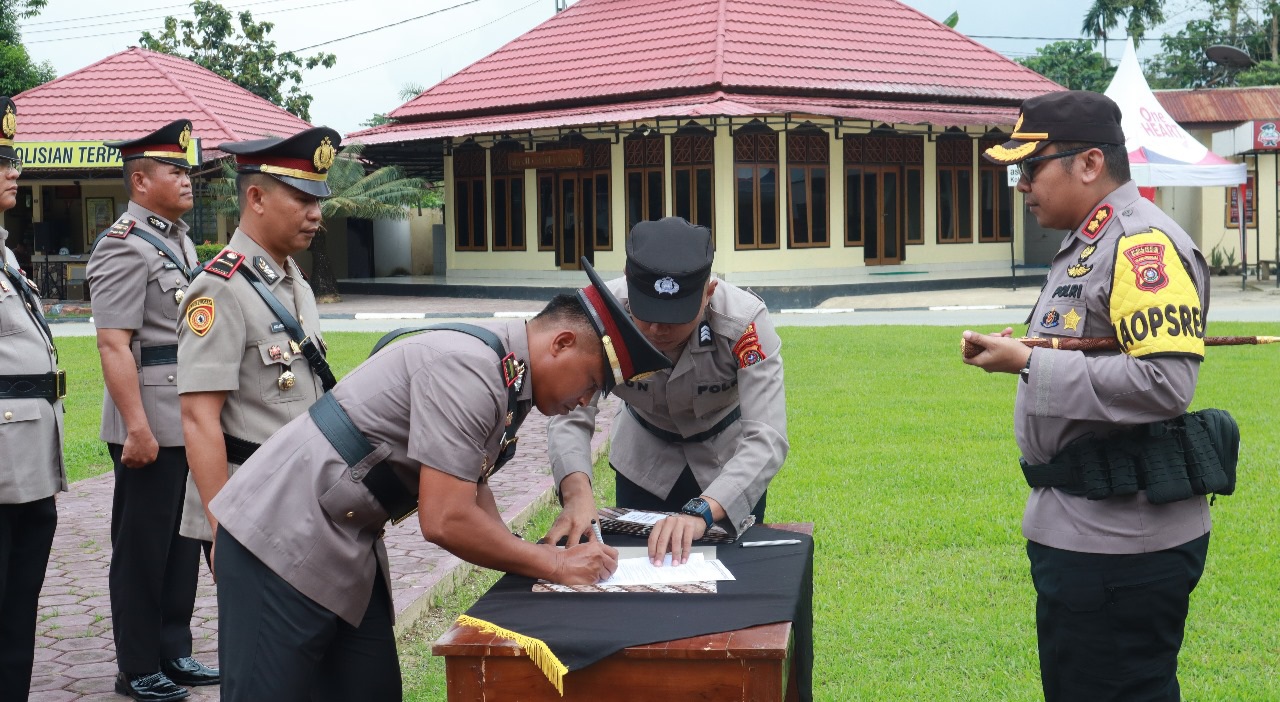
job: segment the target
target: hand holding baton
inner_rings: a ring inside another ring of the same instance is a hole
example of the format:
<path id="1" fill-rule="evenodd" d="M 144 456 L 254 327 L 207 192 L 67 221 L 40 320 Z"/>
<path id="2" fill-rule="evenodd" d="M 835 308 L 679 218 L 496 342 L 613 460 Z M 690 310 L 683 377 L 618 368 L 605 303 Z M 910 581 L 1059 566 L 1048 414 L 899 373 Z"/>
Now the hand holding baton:
<path id="1" fill-rule="evenodd" d="M 1095 351 L 1110 351 L 1119 350 L 1119 343 L 1115 338 L 1109 337 L 1081 338 L 1064 337 L 1040 338 L 1024 337 L 1016 340 L 1031 348 L 1046 348 L 1066 350 Z M 1204 345 L 1212 346 L 1259 345 L 1263 344 L 1280 343 L 1280 336 L 1218 336 L 1219 337 L 1204 337 Z M 982 347 L 962 338 L 962 351 L 964 358 L 973 358 L 982 352 Z"/>

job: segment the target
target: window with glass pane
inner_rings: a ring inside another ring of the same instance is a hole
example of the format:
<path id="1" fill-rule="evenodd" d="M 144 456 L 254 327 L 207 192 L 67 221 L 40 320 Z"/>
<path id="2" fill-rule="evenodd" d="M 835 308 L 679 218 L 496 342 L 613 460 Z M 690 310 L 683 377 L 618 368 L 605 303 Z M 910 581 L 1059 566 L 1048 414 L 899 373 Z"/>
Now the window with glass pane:
<path id="1" fill-rule="evenodd" d="M 861 246 L 864 241 L 862 215 L 862 170 L 858 168 L 847 168 L 845 183 L 845 246 Z"/>
<path id="2" fill-rule="evenodd" d="M 595 200 L 594 235 L 594 250 L 612 250 L 612 244 L 610 218 L 609 185 L 609 173 L 598 173 L 594 176 L 595 184 L 594 196 Z"/>
<path id="3" fill-rule="evenodd" d="M 980 207 L 978 236 L 980 242 L 1007 242 L 1011 240 L 1013 231 L 1013 188 L 1007 185 L 1007 167 L 990 163 L 982 158 L 979 169 Z M 1001 143 L 1006 140 L 1002 137 L 994 139 L 983 139 L 979 146 L 982 150 Z"/>
<path id="4" fill-rule="evenodd" d="M 698 125 L 687 125 L 671 137 L 673 172 L 673 214 L 696 224 L 712 228 L 714 220 L 714 193 L 712 188 L 714 161 L 714 137 L 710 131 Z"/>
<path id="5" fill-rule="evenodd" d="M 461 251 L 483 251 L 487 249 L 486 226 L 486 198 L 485 189 L 486 151 L 480 147 L 469 145 L 454 150 L 453 158 L 455 210 L 455 249 Z"/>
<path id="6" fill-rule="evenodd" d="M 554 176 L 549 174 L 539 175 L 538 184 L 538 230 L 537 235 L 539 251 L 549 251 L 555 249 L 555 209 Z"/>
<path id="7" fill-rule="evenodd" d="M 973 140 L 966 136 L 943 136 L 936 143 L 936 169 L 938 185 L 938 220 L 937 242 L 942 243 L 972 243 L 973 213 Z"/>
<path id="8" fill-rule="evenodd" d="M 736 230 L 736 241 L 738 249 L 778 248 L 779 242 L 778 162 L 778 135 L 762 125 L 751 125 L 738 132 L 734 137 L 736 185 L 735 190 L 737 215 Z"/>
<path id="9" fill-rule="evenodd" d="M 789 133 L 787 139 L 789 220 L 789 247 L 796 248 L 828 246 L 828 185 L 829 143 L 827 134 L 813 127 L 802 127 Z"/>
<path id="10" fill-rule="evenodd" d="M 638 222 L 660 219 L 665 215 L 664 195 L 665 141 L 663 136 L 656 134 L 642 135 L 638 133 L 624 140 L 624 152 L 626 192 L 624 196 L 627 204 L 627 232 Z"/>

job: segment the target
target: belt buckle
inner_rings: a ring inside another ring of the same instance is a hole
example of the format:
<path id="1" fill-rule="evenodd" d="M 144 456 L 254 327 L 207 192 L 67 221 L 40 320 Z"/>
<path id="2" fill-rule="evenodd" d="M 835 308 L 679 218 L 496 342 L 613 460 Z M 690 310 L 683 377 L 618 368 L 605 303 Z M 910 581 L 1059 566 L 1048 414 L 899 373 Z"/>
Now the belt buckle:
<path id="1" fill-rule="evenodd" d="M 66 377 L 66 373 L 63 369 L 56 371 L 56 393 L 57 399 L 62 399 L 67 395 Z"/>

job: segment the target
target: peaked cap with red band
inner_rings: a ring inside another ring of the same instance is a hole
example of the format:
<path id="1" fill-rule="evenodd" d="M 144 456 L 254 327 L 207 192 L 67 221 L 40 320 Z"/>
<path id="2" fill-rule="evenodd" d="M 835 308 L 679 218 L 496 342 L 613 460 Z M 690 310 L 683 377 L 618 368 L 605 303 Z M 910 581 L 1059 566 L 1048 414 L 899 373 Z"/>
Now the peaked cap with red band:
<path id="1" fill-rule="evenodd" d="M 236 157 L 236 171 L 241 174 L 260 173 L 266 174 L 305 193 L 318 197 L 327 197 L 332 194 L 326 179 L 341 147 L 341 136 L 337 131 L 327 127 L 315 127 L 286 138 L 268 138 L 250 141 L 222 143 L 217 148 Z"/>
<path id="2" fill-rule="evenodd" d="M 643 379 L 660 370 L 671 368 L 672 362 L 647 340 L 635 325 L 630 315 L 607 287 L 584 256 L 581 263 L 592 284 L 577 291 L 578 300 L 588 314 L 596 331 L 600 335 L 605 355 L 605 376 L 603 393 L 608 394 L 617 384 Z"/>
<path id="3" fill-rule="evenodd" d="M 186 119 L 178 119 L 143 137 L 131 140 L 102 142 L 104 146 L 120 150 L 123 162 L 144 158 L 151 158 L 163 163 L 189 169 L 193 165 L 188 158 L 188 148 L 192 135 L 192 123 Z"/>

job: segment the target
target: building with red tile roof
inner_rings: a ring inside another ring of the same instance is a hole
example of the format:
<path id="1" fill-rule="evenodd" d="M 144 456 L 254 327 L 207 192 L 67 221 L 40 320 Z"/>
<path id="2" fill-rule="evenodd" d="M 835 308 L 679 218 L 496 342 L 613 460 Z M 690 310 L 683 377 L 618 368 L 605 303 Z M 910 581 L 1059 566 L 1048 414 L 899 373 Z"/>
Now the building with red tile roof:
<path id="1" fill-rule="evenodd" d="M 87 251 L 95 236 L 123 212 L 128 200 L 123 185 L 119 152 L 101 145 L 103 141 L 138 138 L 175 119 L 186 118 L 193 122 L 192 158 L 200 157 L 205 171 L 217 176 L 216 160 L 226 156 L 215 148 L 220 143 L 296 133 L 312 125 L 285 110 L 186 59 L 133 47 L 13 97 L 18 109 L 18 137 L 15 145 L 24 161 L 18 206 L 4 215 L 12 240 L 28 251 L 43 249 L 55 255 L 64 248 L 72 258 Z M 203 192 L 208 179 L 194 178 L 197 206 L 188 216 L 195 240 L 225 240 L 230 222 L 216 215 Z M 73 266 L 72 279 L 81 270 Z"/>
<path id="2" fill-rule="evenodd" d="M 714 228 L 717 247 L 715 272 L 733 282 L 761 285 L 858 278 L 887 265 L 900 272 L 999 267 L 1008 274 L 1010 242 L 1022 219 L 1020 200 L 1006 183 L 1005 171 L 979 163 L 978 150 L 983 140 L 1003 139 L 1024 99 L 1062 87 L 896 0 L 582 0 L 390 112 L 393 122 L 347 135 L 368 145 L 363 156 L 445 182 L 446 201 L 444 268 L 449 279 L 509 278 L 511 270 L 555 278 L 557 270 L 576 269 L 581 255 L 606 272 L 623 269 L 626 233 L 636 221 L 675 214 Z"/>

